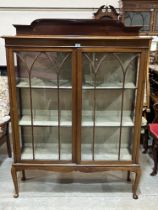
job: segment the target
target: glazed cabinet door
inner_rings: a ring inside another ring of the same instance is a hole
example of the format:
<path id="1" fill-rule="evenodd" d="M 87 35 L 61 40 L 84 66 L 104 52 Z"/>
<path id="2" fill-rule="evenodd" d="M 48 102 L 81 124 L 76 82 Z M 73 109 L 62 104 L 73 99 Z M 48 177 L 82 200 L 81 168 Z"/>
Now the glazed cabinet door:
<path id="1" fill-rule="evenodd" d="M 42 160 L 65 161 L 72 162 L 73 152 L 72 150 L 73 146 L 73 137 L 74 127 L 72 110 L 74 106 L 75 97 L 73 88 L 75 79 L 73 75 L 75 70 L 73 65 L 74 59 L 73 51 L 70 49 L 64 49 L 34 50 L 29 49 L 21 51 L 14 51 L 14 67 L 16 74 L 16 87 L 17 109 L 16 113 L 18 121 L 16 125 L 17 129 L 19 141 L 16 146 L 20 149 L 20 156 L 21 160 Z"/>
<path id="2" fill-rule="evenodd" d="M 134 138 L 134 133 L 135 113 L 137 93 L 137 82 L 140 54 L 136 52 L 130 52 L 123 50 L 119 52 L 113 52 L 109 50 L 99 49 L 93 49 L 87 48 L 80 51 L 80 57 L 79 55 L 81 72 L 80 79 L 80 86 L 81 98 L 79 95 L 79 99 L 81 106 L 81 112 L 80 127 L 81 125 L 80 136 L 81 147 L 80 158 L 81 161 L 132 161 L 132 153 Z"/>

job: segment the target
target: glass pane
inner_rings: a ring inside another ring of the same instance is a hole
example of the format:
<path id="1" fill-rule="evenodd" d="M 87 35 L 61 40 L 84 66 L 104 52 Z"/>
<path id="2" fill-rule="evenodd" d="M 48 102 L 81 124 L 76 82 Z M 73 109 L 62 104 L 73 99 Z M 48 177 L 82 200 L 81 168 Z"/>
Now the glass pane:
<path id="1" fill-rule="evenodd" d="M 84 90 L 83 88 L 82 93 L 82 125 L 85 126 L 89 126 L 89 125 L 93 126 L 94 116 L 95 118 L 95 125 L 98 126 L 111 126 L 115 125 L 118 126 L 120 125 L 121 115 L 121 108 L 123 108 L 123 125 L 126 125 L 133 126 L 134 114 L 134 108 L 135 94 L 135 90 L 125 89 L 124 92 L 124 96 L 125 100 L 122 106 L 122 90 L 114 89 L 111 90 L 107 89 L 95 90 L 95 94 L 93 90 Z"/>
<path id="2" fill-rule="evenodd" d="M 31 131 L 31 127 L 26 127 L 22 126 L 24 127 L 19 127 L 19 133 L 21 145 L 21 151 L 22 155 L 21 158 L 24 159 L 33 159 L 33 152 L 32 143 L 31 139 L 32 141 L 32 135 L 31 137 L 32 132 Z"/>
<path id="3" fill-rule="evenodd" d="M 122 65 L 125 70 L 129 69 L 126 73 L 126 80 L 125 87 L 128 88 L 135 88 L 136 82 L 136 74 L 135 67 L 137 64 L 137 54 L 133 53 L 84 53 L 83 56 L 83 67 L 84 71 L 83 78 L 83 88 L 87 88 L 94 87 L 95 84 L 97 88 L 97 89 L 106 88 L 104 87 L 110 88 L 114 87 L 115 88 L 122 88 L 123 84 L 123 76 L 124 72 L 122 70 Z M 94 78 L 96 75 L 95 82 L 96 82 L 94 85 Z"/>
<path id="4" fill-rule="evenodd" d="M 22 145 L 22 158 L 37 159 L 64 160 L 72 160 L 72 85 L 72 70 L 71 53 L 64 52 L 19 52 L 14 55 L 16 60 L 17 90 L 18 104 L 20 133 Z"/>
<path id="5" fill-rule="evenodd" d="M 122 127 L 121 136 L 122 136 L 121 140 L 120 151 L 120 160 L 131 160 L 132 158 L 132 141 L 134 137 L 134 127 Z"/>
<path id="6" fill-rule="evenodd" d="M 81 142 L 81 160 L 112 160 L 131 159 L 131 153 L 129 149 L 133 143 L 128 139 L 132 139 L 132 132 L 134 124 L 135 106 L 135 100 L 137 89 L 137 69 L 139 65 L 139 55 L 136 53 L 98 53 L 93 52 L 91 53 L 83 53 L 83 72 L 82 95 L 82 119 Z"/>
<path id="7" fill-rule="evenodd" d="M 125 12 L 125 18 L 124 16 L 125 21 L 125 25 L 128 26 L 141 26 L 143 27 L 139 30 L 144 31 L 149 31 L 150 29 L 150 23 L 151 13 L 149 12 L 137 11 L 139 12 Z"/>
<path id="8" fill-rule="evenodd" d="M 38 159 L 45 160 L 43 159 L 52 160 L 57 160 L 59 159 L 59 155 L 58 150 L 59 150 L 58 139 L 58 128 L 56 127 L 47 126 L 43 127 L 38 127 L 34 126 L 33 132 L 34 136 L 35 148 L 35 158 Z M 71 128 L 68 128 L 62 127 L 60 131 L 61 145 L 61 160 L 71 160 L 72 158 L 71 152 L 72 148 L 71 144 L 69 140 L 71 139 Z M 22 159 L 32 159 L 32 153 L 33 153 L 32 149 L 31 132 L 31 127 L 29 126 L 22 126 L 21 129 L 21 133 L 22 149 Z"/>
<path id="9" fill-rule="evenodd" d="M 95 130 L 95 138 L 97 142 L 95 143 L 94 148 L 94 160 L 118 160 L 119 140 L 120 132 L 120 128 L 118 127 L 96 127 Z M 93 128 L 91 127 L 84 127 L 82 130 L 82 140 L 84 140 L 82 144 L 81 151 L 82 149 L 82 157 L 81 155 L 82 160 L 93 160 L 91 139 L 93 138 Z M 127 127 L 123 127 L 122 132 L 122 137 L 123 135 L 120 151 L 120 159 L 123 160 L 131 160 L 131 150 L 132 145 L 131 138 L 131 130 L 133 130 L 133 128 Z"/>
<path id="10" fill-rule="evenodd" d="M 41 87 L 45 87 L 45 88 L 49 87 L 53 88 L 57 87 L 59 81 L 59 85 L 63 87 L 63 86 L 70 87 L 71 85 L 71 54 L 66 52 L 67 53 L 59 52 L 18 52 L 17 54 L 16 52 L 17 58 L 18 67 L 17 72 L 17 86 L 20 87 L 24 87 L 22 86 L 28 87 L 31 81 L 31 86 L 36 88 Z M 29 81 L 29 77 L 30 75 L 30 79 Z"/>

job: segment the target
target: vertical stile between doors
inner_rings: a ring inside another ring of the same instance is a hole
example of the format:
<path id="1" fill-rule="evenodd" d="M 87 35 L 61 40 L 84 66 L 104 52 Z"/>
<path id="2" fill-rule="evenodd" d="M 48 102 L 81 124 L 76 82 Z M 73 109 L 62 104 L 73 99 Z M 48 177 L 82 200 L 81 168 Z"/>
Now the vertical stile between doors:
<path id="1" fill-rule="evenodd" d="M 72 162 L 75 163 L 77 162 L 77 156 L 78 146 L 77 141 L 78 143 L 77 134 L 77 112 L 78 114 L 77 106 L 78 108 L 77 103 L 77 86 L 78 88 L 77 81 L 77 76 L 78 72 L 77 65 L 77 52 L 78 51 L 74 50 L 72 52 Z"/>
<path id="2" fill-rule="evenodd" d="M 77 73 L 76 72 L 77 78 L 77 109 L 76 107 L 77 115 L 77 129 L 76 136 L 77 134 L 76 138 L 77 142 L 76 147 L 77 145 L 77 151 L 76 156 L 77 154 L 76 160 L 77 158 L 77 163 L 80 163 L 81 159 L 81 128 L 82 112 L 82 55 L 81 50 L 79 47 L 76 51 L 77 55 L 77 69 L 76 67 Z"/>

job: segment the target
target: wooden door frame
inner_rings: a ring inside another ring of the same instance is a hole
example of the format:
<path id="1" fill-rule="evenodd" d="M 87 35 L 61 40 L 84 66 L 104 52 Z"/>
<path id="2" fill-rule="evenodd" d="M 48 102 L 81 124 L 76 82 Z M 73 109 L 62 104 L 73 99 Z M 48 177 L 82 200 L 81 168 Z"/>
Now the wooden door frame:
<path id="1" fill-rule="evenodd" d="M 78 68 L 77 70 L 78 74 L 77 79 L 78 83 L 77 90 L 77 108 L 78 106 L 77 113 L 77 146 L 78 150 L 77 157 L 77 163 L 84 164 L 101 164 L 110 163 L 108 164 L 115 163 L 134 163 L 132 164 L 138 163 L 138 154 L 137 150 L 139 150 L 140 133 L 141 127 L 141 119 L 143 103 L 143 99 L 144 89 L 143 89 L 145 82 L 146 70 L 145 68 L 147 64 L 148 60 L 147 56 L 148 54 L 146 49 L 141 49 L 135 48 L 129 49 L 131 48 L 124 48 L 120 46 L 120 49 L 113 48 L 109 47 L 100 48 L 96 46 L 97 47 L 92 46 L 94 47 L 82 47 L 77 49 L 77 58 Z M 131 160 L 123 161 L 124 160 L 117 161 L 119 160 L 113 161 L 104 160 L 102 161 L 95 161 L 91 160 L 89 161 L 85 161 L 81 160 L 81 133 L 82 125 L 81 127 L 82 109 L 82 77 L 83 73 L 82 64 L 82 53 L 85 52 L 122 52 L 129 53 L 131 52 L 140 53 L 140 59 L 139 61 L 140 65 L 137 70 L 137 81 L 139 80 L 137 89 L 137 93 L 135 96 L 136 105 L 135 106 L 134 130 L 134 134 L 132 143 L 132 151 Z M 139 116 L 138 118 L 135 116 Z"/>
<path id="2" fill-rule="evenodd" d="M 59 163 L 71 163 L 76 162 L 75 154 L 76 152 L 76 53 L 74 49 L 74 48 L 69 47 L 65 47 L 59 48 L 56 46 L 49 48 L 36 46 L 38 47 L 33 48 L 29 48 L 21 47 L 20 48 L 16 47 L 15 48 L 9 47 L 6 48 L 7 52 L 7 64 L 8 68 L 9 88 L 9 92 L 11 107 L 10 106 L 11 111 L 11 115 L 12 135 L 13 141 L 14 159 L 14 163 L 18 163 L 22 162 L 24 163 L 28 162 L 33 163 L 33 162 L 38 163 L 50 163 L 54 164 Z M 72 54 L 72 59 L 71 63 L 72 69 L 71 75 L 72 73 L 72 159 L 71 161 L 63 160 L 42 160 L 34 159 L 36 160 L 30 159 L 21 159 L 21 150 L 20 143 L 19 128 L 18 121 L 19 123 L 18 114 L 18 110 L 17 103 L 16 98 L 17 100 L 16 81 L 16 73 L 14 61 L 14 53 L 19 52 L 23 52 L 21 51 L 28 52 L 39 52 L 43 51 L 52 52 L 71 52 Z"/>

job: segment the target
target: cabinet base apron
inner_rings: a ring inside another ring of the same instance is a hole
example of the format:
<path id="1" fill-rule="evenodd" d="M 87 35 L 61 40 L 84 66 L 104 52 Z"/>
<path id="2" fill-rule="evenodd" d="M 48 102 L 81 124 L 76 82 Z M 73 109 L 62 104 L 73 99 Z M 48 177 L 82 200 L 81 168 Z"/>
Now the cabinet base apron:
<path id="1" fill-rule="evenodd" d="M 105 164 L 107 165 L 80 165 L 72 164 L 66 165 L 62 164 L 58 165 L 54 164 L 43 164 L 45 165 L 37 164 L 24 164 L 16 163 L 12 165 L 11 172 L 15 190 L 14 197 L 15 198 L 17 198 L 19 195 L 19 190 L 18 183 L 17 172 L 21 171 L 22 173 L 22 180 L 26 180 L 25 170 L 45 170 L 57 172 L 68 172 L 77 171 L 87 173 L 95 172 L 108 171 L 127 171 L 127 181 L 130 181 L 130 174 L 131 172 L 135 173 L 135 177 L 133 181 L 132 182 L 132 189 L 133 197 L 134 199 L 138 199 L 137 190 L 140 178 L 141 172 L 140 165 L 138 164 L 130 164 L 126 166 L 116 165 L 112 165 L 112 166 Z"/>

